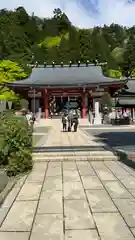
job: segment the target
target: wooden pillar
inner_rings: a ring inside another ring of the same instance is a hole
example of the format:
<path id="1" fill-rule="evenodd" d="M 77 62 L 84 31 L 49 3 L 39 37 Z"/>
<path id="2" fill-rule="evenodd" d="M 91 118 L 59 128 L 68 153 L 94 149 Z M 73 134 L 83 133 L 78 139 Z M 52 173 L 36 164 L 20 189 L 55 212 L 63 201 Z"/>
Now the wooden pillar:
<path id="1" fill-rule="evenodd" d="M 45 115 L 45 119 L 48 119 L 49 117 L 49 98 L 48 94 L 47 89 L 45 89 L 44 96 L 44 103 Z"/>
<path id="2" fill-rule="evenodd" d="M 87 105 L 88 100 L 87 102 L 88 98 L 87 94 L 85 90 L 86 89 L 83 89 L 82 100 L 82 115 L 81 113 L 82 117 L 82 118 L 86 118 L 87 114 L 87 107 L 88 103 Z"/>
<path id="3" fill-rule="evenodd" d="M 133 120 L 133 108 L 131 108 L 131 120 Z"/>

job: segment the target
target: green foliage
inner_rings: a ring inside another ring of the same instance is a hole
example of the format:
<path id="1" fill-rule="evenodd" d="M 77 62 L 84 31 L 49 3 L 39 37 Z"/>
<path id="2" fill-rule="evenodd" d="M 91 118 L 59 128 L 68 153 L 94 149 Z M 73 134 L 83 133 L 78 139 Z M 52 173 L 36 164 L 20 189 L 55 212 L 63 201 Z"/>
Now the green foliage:
<path id="1" fill-rule="evenodd" d="M 18 63 L 13 62 L 9 60 L 2 60 L 4 61 L 0 61 L 0 82 L 6 82 L 10 81 L 11 83 L 11 81 L 20 80 L 27 77 L 27 75 L 24 71 L 20 66 Z M 2 79 L 3 77 L 3 81 Z"/>
<path id="2" fill-rule="evenodd" d="M 28 75 L 28 73 L 26 72 L 24 72 L 23 68 L 17 63 L 13 62 L 9 60 L 3 60 L 1 61 L 0 62 L 0 84 L 3 84 L 8 82 L 12 82 L 14 81 L 23 79 L 27 77 Z M 1 87 L 0 90 L 0 100 L 6 100 L 17 101 L 19 99 L 17 95 L 12 91 L 10 90 L 6 87 Z"/>
<path id="3" fill-rule="evenodd" d="M 39 47 L 50 48 L 54 47 L 59 45 L 61 41 L 61 38 L 58 36 L 54 36 L 56 37 L 48 37 L 42 42 L 38 45 Z"/>
<path id="4" fill-rule="evenodd" d="M 132 75 L 134 78 L 135 74 L 135 69 L 133 69 L 132 71 Z"/>
<path id="5" fill-rule="evenodd" d="M 16 175 L 23 172 L 30 170 L 32 167 L 32 159 L 31 155 L 32 151 L 32 130 L 28 125 L 26 118 L 22 116 L 16 116 L 10 113 L 11 114 L 5 114 L 0 120 L 0 134 L 2 141 L 1 140 L 0 153 L 1 157 L 0 161 L 0 165 L 5 165 L 7 170 L 8 175 Z"/>
<path id="6" fill-rule="evenodd" d="M 58 47 L 61 43 L 62 40 L 64 40 L 68 41 L 69 39 L 69 33 L 65 33 L 67 34 L 61 34 L 61 36 L 49 37 L 47 37 L 44 41 L 39 44 L 38 43 L 38 47 L 42 48 L 46 48 L 44 49 L 48 48 L 49 49 L 54 47 Z"/>
<path id="7" fill-rule="evenodd" d="M 23 64 L 39 61 L 42 65 L 45 60 L 49 64 L 54 61 L 59 64 L 62 60 L 66 65 L 71 60 L 74 62 L 78 61 L 85 62 L 87 59 L 92 61 L 96 58 L 101 62 L 108 61 L 108 68 L 113 69 L 120 70 L 124 76 L 131 73 L 135 67 L 135 60 L 134 56 L 135 50 L 135 27 L 129 28 L 123 27 L 116 24 L 111 24 L 110 26 L 96 27 L 92 29 L 80 29 L 73 26 L 64 12 L 58 8 L 54 9 L 54 16 L 49 19 L 42 19 L 34 15 L 30 16 L 23 7 L 19 7 L 14 11 L 9 11 L 3 8 L 0 12 L 0 31 L 1 35 L 0 42 L 0 59 L 7 59 Z M 6 77 L 1 74 L 1 78 Z M 119 74 L 111 74 L 115 76 Z"/>
<path id="8" fill-rule="evenodd" d="M 122 76 L 122 72 L 118 70 L 108 69 L 108 74 L 107 75 L 112 78 L 121 78 Z"/>
<path id="9" fill-rule="evenodd" d="M 121 65 L 121 68 L 124 76 L 125 75 L 127 77 L 131 75 L 132 75 L 132 71 L 134 70 L 135 66 L 135 55 L 134 57 L 135 53 L 135 36 L 134 34 L 130 34 L 130 35 L 127 42 L 125 50 L 123 56 L 123 61 Z"/>
<path id="10" fill-rule="evenodd" d="M 106 106 L 109 108 L 113 107 L 112 106 L 112 102 L 111 95 L 107 92 L 105 92 L 101 99 L 102 104 L 103 108 Z"/>
<path id="11" fill-rule="evenodd" d="M 22 108 L 28 109 L 29 102 L 25 99 L 21 99 L 20 102 L 20 109 L 24 109 Z"/>
<path id="12" fill-rule="evenodd" d="M 124 48 L 116 47 L 117 48 L 113 49 L 112 54 L 112 56 L 118 64 L 122 63 L 123 59 L 124 52 Z"/>

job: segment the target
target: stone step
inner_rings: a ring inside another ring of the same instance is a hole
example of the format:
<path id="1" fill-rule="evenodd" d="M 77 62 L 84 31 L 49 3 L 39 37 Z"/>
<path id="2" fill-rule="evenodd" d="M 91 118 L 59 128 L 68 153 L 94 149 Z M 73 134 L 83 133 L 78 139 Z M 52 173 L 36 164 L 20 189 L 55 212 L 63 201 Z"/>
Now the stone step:
<path id="1" fill-rule="evenodd" d="M 85 157 L 90 156 L 113 156 L 115 155 L 114 152 L 108 151 L 66 151 L 68 152 L 64 151 L 57 151 L 59 152 L 55 151 L 57 152 L 35 152 L 31 155 L 33 155 L 33 158 L 37 158 L 38 156 L 38 158 L 51 157 L 62 157 L 77 156 L 81 156 Z"/>
<path id="2" fill-rule="evenodd" d="M 119 160 L 119 157 L 115 155 L 109 154 L 111 155 L 107 154 L 109 155 L 89 155 L 85 156 L 81 155 L 80 156 L 78 155 L 62 156 L 58 155 L 52 156 L 42 156 L 36 155 L 38 156 L 33 156 L 33 161 L 36 162 L 48 162 L 53 161 L 51 162 L 61 161 L 59 162 L 68 161 L 115 161 Z"/>

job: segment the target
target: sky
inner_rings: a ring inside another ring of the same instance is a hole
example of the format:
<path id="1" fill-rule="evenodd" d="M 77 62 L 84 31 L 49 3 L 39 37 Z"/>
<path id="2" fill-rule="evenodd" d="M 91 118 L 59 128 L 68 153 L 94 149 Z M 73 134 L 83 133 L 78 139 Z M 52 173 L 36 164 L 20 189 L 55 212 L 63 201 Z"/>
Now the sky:
<path id="1" fill-rule="evenodd" d="M 126 26 L 131 26 L 135 25 L 135 0 L 3 0 L 5 1 L 0 0 L 0 9 L 5 8 L 10 9 L 14 9 L 22 5 L 30 15 L 33 11 L 36 16 L 42 17 L 52 17 L 54 8 L 59 8 L 66 13 L 72 24 L 80 28 L 90 28 L 94 26 L 110 25 L 111 23 L 115 23 Z"/>

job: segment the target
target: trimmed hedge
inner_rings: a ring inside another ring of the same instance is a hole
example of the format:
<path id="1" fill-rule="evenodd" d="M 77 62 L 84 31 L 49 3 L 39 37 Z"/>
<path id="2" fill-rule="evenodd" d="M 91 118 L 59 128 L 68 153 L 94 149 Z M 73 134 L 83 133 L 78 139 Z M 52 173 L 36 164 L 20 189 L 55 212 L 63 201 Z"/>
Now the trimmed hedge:
<path id="1" fill-rule="evenodd" d="M 7 174 L 10 176 L 14 176 L 20 173 L 30 170 L 32 167 L 32 130 L 30 126 L 29 126 L 25 117 L 23 116 L 16 116 L 12 113 L 11 112 L 9 113 L 5 113 L 0 119 L 0 165 L 3 166 L 7 169 Z"/>

